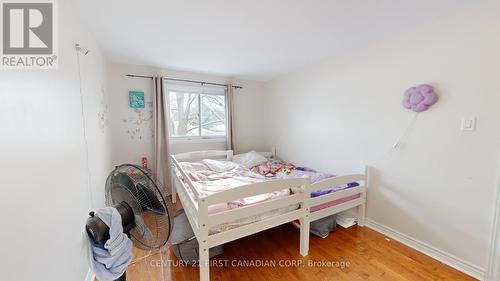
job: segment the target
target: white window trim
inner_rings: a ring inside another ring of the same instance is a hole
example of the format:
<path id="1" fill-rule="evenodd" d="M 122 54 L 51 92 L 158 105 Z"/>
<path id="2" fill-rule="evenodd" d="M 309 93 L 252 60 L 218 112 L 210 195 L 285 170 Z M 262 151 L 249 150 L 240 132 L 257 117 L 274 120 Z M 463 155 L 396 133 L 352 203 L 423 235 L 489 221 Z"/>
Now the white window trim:
<path id="1" fill-rule="evenodd" d="M 168 142 L 172 144 L 181 143 L 223 143 L 227 142 L 227 130 L 225 135 L 215 136 L 171 136 L 169 131 Z M 227 92 L 221 93 L 208 93 L 204 91 L 200 90 L 200 87 L 196 87 L 183 85 L 177 85 L 167 84 L 166 90 L 168 99 L 170 96 L 170 91 L 190 91 L 199 95 L 204 94 L 217 95 L 224 96 L 226 100 L 225 99 L 226 105 L 226 113 L 227 111 Z M 219 89 L 221 87 L 212 87 L 215 89 Z M 225 120 L 226 126 L 227 128 L 227 120 Z M 169 109 L 170 111 L 170 104 Z"/>

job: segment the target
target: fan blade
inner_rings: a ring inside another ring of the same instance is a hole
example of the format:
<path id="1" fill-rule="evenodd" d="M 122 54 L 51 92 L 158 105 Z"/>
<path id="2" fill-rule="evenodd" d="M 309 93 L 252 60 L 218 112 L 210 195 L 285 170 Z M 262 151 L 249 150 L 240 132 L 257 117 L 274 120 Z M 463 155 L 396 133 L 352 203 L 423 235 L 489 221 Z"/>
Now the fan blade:
<path id="1" fill-rule="evenodd" d="M 139 199 L 140 202 L 143 203 L 143 209 L 146 210 L 150 211 L 159 215 L 165 215 L 165 209 L 162 203 L 156 197 L 154 192 L 147 187 L 140 183 L 138 183 L 136 187 L 137 187 Z"/>
<path id="2" fill-rule="evenodd" d="M 113 185 L 118 184 L 123 186 L 126 188 L 136 197 L 138 196 L 138 192 L 136 187 L 133 182 L 128 175 L 122 172 L 118 172 L 113 178 L 112 186 Z"/>
<path id="3" fill-rule="evenodd" d="M 151 240 L 153 237 L 152 233 L 151 233 L 143 219 L 144 218 L 140 215 L 135 215 L 135 221 L 136 227 L 139 233 L 141 233 L 145 240 Z"/>

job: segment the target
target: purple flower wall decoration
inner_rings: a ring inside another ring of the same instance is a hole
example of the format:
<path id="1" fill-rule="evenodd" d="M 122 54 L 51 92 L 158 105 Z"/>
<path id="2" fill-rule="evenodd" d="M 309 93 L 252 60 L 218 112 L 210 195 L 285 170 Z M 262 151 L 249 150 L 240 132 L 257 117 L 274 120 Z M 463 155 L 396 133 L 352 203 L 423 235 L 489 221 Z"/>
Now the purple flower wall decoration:
<path id="1" fill-rule="evenodd" d="M 410 109 L 416 112 L 422 112 L 427 110 L 430 106 L 434 104 L 438 101 L 438 97 L 434 90 L 432 86 L 424 84 L 411 88 L 406 91 L 404 95 L 404 99 L 402 103 L 405 108 Z"/>

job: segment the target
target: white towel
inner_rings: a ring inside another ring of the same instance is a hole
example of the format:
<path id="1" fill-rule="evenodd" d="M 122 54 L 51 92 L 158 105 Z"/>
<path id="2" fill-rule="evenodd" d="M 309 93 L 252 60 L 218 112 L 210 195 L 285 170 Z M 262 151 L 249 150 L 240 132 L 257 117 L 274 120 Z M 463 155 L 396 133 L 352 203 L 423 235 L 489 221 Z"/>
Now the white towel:
<path id="1" fill-rule="evenodd" d="M 125 271 L 132 259 L 132 242 L 123 231 L 121 216 L 115 208 L 111 207 L 107 207 L 97 211 L 95 215 L 101 219 L 110 229 L 110 238 L 105 244 L 103 248 L 92 241 L 92 239 L 87 234 L 89 261 L 89 265 L 99 281 L 111 281 L 119 278 Z"/>

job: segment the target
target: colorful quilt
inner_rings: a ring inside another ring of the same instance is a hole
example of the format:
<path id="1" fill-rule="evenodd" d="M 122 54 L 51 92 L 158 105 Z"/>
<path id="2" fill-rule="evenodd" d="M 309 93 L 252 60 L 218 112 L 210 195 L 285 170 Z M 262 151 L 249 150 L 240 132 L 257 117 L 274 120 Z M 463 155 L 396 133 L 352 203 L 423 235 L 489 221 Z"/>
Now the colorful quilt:
<path id="1" fill-rule="evenodd" d="M 259 165 L 255 166 L 251 169 L 254 172 L 267 177 L 275 177 L 278 173 L 282 173 L 286 175 L 290 175 L 296 168 L 295 165 L 291 164 L 292 163 L 287 163 L 281 160 L 275 159 L 276 160 L 271 160 L 263 163 Z"/>

